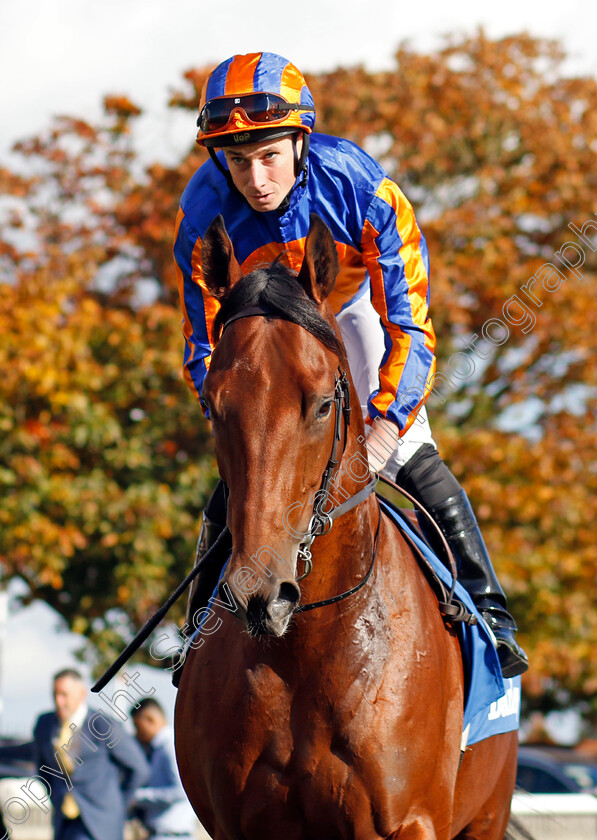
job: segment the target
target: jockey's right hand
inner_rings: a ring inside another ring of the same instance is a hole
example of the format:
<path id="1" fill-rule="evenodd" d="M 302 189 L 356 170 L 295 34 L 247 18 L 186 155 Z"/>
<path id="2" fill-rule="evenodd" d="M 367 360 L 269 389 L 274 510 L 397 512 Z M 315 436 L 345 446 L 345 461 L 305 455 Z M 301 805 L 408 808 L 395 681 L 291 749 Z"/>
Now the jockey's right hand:
<path id="1" fill-rule="evenodd" d="M 397 426 L 392 422 L 382 417 L 377 417 L 372 425 L 366 425 L 366 444 L 369 464 L 372 471 L 378 472 L 384 468 L 389 458 L 396 448 L 399 436 L 399 431 Z"/>

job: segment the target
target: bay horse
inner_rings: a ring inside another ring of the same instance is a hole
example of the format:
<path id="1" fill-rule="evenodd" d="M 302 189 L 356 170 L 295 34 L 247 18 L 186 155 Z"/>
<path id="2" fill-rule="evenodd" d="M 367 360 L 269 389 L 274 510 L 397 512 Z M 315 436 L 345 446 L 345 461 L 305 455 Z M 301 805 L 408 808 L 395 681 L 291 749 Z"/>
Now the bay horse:
<path id="1" fill-rule="evenodd" d="M 228 522 L 233 548 L 205 625 L 207 635 L 189 654 L 181 677 L 175 713 L 177 759 L 184 788 L 203 825 L 215 840 L 373 840 L 377 838 L 408 840 L 501 840 L 505 835 L 516 774 L 517 732 L 490 737 L 461 753 L 464 689 L 459 639 L 445 627 L 435 595 L 399 531 L 381 511 L 375 495 L 362 493 L 367 456 L 360 410 L 347 423 L 347 399 L 337 397 L 342 390 L 358 406 L 341 337 L 327 299 L 339 270 L 336 249 L 329 228 L 313 215 L 299 276 L 279 264 L 243 275 L 221 217 L 213 221 L 205 236 L 202 255 L 205 284 L 221 306 L 214 326 L 218 339 L 201 395 L 210 411 L 219 473 L 229 489 Z M 340 493 L 348 511 L 314 529 L 323 475 L 329 498 Z M 300 574 L 312 554 L 312 570 L 307 578 Z"/>

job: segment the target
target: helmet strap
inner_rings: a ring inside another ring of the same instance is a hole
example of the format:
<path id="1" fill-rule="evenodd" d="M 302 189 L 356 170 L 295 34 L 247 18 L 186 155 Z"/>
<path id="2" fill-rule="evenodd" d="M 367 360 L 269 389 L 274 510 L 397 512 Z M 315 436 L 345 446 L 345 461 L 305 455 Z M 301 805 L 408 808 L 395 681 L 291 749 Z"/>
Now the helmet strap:
<path id="1" fill-rule="evenodd" d="M 301 153 L 299 158 L 297 150 L 297 143 L 298 133 L 293 136 L 293 142 L 295 166 L 295 174 L 297 178 L 302 172 L 304 176 L 300 186 L 305 187 L 307 183 L 308 174 L 307 159 L 309 148 L 310 137 L 308 132 L 304 131 L 302 133 L 302 146 Z"/>

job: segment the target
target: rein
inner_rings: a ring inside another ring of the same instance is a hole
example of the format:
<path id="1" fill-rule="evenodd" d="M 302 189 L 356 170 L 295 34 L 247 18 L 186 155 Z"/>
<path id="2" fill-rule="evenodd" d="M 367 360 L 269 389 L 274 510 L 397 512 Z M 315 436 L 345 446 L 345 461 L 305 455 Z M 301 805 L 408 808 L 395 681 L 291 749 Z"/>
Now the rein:
<path id="1" fill-rule="evenodd" d="M 373 476 L 366 486 L 344 502 L 328 511 L 324 510 L 330 500 L 330 487 L 333 475 L 345 452 L 351 413 L 350 400 L 350 388 L 346 374 L 339 367 L 339 375 L 335 379 L 335 424 L 332 451 L 322 477 L 322 484 L 317 494 L 313 512 L 305 540 L 300 544 L 298 556 L 305 564 L 305 572 L 296 579 L 301 581 L 309 574 L 313 566 L 310 548 L 316 537 L 328 533 L 332 526 L 334 520 L 355 507 L 367 498 L 376 489 L 377 477 Z M 327 599 L 298 606 L 295 610 L 296 614 L 336 603 L 358 592 L 368 581 L 374 568 L 378 547 L 378 541 L 381 523 L 381 510 L 378 505 L 379 517 L 375 535 L 371 562 L 367 572 L 361 581 L 349 590 Z M 344 417 L 344 440 L 342 453 L 338 458 L 338 445 L 341 438 L 341 423 Z"/>
<path id="2" fill-rule="evenodd" d="M 433 581 L 438 595 L 438 606 L 446 622 L 476 623 L 476 617 L 470 614 L 461 602 L 454 603 L 454 594 L 457 578 L 456 564 L 446 539 L 430 513 L 411 495 L 398 485 L 381 475 L 374 474 L 366 486 L 341 504 L 326 511 L 329 502 L 333 502 L 330 492 L 333 476 L 345 452 L 351 415 L 350 388 L 346 373 L 339 366 L 335 379 L 334 397 L 335 419 L 332 452 L 322 476 L 321 486 L 315 497 L 313 512 L 308 529 L 299 547 L 298 557 L 305 565 L 304 573 L 297 577 L 297 581 L 303 580 L 313 569 L 311 546 L 317 536 L 329 533 L 334 520 L 358 505 L 374 492 L 378 478 L 402 494 L 424 515 L 439 537 L 445 553 L 452 578 L 451 586 L 447 588 L 433 570 L 423 553 L 412 539 L 403 531 L 403 536 Z M 298 606 L 294 612 L 303 612 L 336 603 L 358 592 L 368 581 L 373 570 L 377 553 L 381 519 L 381 510 L 378 504 L 379 516 L 370 566 L 363 579 L 355 586 L 339 595 L 320 601 Z M 239 319 L 252 316 L 287 317 L 262 306 L 251 306 L 240 310 L 226 320 L 222 328 L 222 333 L 230 324 Z M 338 455 L 339 442 L 342 438 L 342 419 L 344 419 L 343 451 Z"/>
<path id="3" fill-rule="evenodd" d="M 333 475 L 345 452 L 348 428 L 351 414 L 349 383 L 345 372 L 338 368 L 339 375 L 335 376 L 334 404 L 335 410 L 335 419 L 332 451 L 326 467 L 323 473 L 321 485 L 315 496 L 314 509 L 307 531 L 299 548 L 298 557 L 305 565 L 305 572 L 298 577 L 299 581 L 305 578 L 312 570 L 312 556 L 310 547 L 316 537 L 328 533 L 333 524 L 333 520 L 354 507 L 367 497 L 375 488 L 375 481 L 371 482 L 364 488 L 341 505 L 327 512 L 326 508 L 330 499 L 330 491 Z M 344 441 L 340 457 L 338 457 L 338 445 L 342 435 L 342 418 L 344 418 Z"/>
<path id="4" fill-rule="evenodd" d="M 352 588 L 338 595 L 320 601 L 298 606 L 294 611 L 296 614 L 336 603 L 356 593 L 366 584 L 370 577 L 373 570 L 377 554 L 378 546 L 378 541 L 381 523 L 381 510 L 378 505 L 379 517 L 375 535 L 371 562 L 368 570 L 362 580 Z"/>

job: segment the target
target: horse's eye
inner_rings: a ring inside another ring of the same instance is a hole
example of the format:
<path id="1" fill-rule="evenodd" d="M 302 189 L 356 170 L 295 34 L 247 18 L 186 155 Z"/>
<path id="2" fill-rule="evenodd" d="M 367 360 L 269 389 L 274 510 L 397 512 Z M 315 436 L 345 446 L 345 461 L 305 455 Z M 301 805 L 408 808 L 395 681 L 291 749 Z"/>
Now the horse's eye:
<path id="1" fill-rule="evenodd" d="M 329 416 L 334 401 L 330 399 L 323 402 L 319 407 L 317 411 L 317 419 L 324 419 Z"/>

